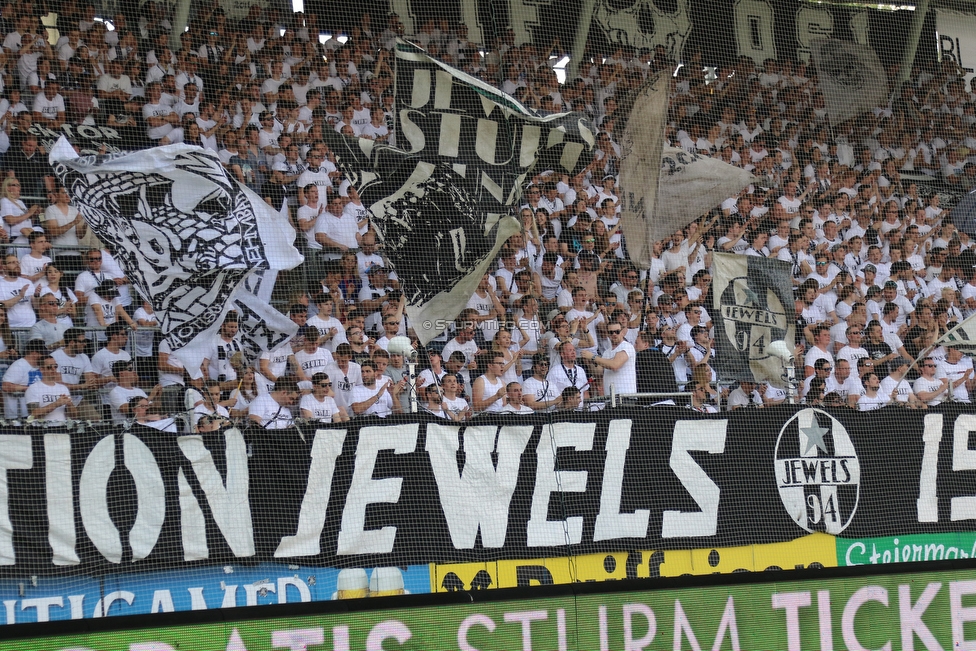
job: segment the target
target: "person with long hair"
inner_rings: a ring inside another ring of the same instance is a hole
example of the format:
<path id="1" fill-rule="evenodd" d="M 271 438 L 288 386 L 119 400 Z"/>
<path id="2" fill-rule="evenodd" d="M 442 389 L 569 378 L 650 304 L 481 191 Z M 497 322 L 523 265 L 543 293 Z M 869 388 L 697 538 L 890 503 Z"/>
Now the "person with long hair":
<path id="1" fill-rule="evenodd" d="M 516 314 L 515 324 L 518 335 L 518 343 L 522 353 L 522 372 L 523 376 L 532 369 L 532 357 L 539 351 L 540 339 L 546 331 L 544 323 L 539 314 L 539 303 L 537 297 L 530 295 L 523 295 L 517 304 L 521 311 L 520 315 Z"/>
<path id="2" fill-rule="evenodd" d="M 509 329 L 500 328 L 491 344 L 491 355 L 501 355 L 504 359 L 504 363 L 500 372 L 500 376 L 506 385 L 510 382 L 521 382 L 522 374 L 521 361 L 522 349 L 512 343 L 512 334 Z"/>
<path id="3" fill-rule="evenodd" d="M 75 207 L 70 205 L 70 198 L 67 191 L 63 186 L 59 186 L 57 190 L 49 195 L 51 203 L 39 218 L 51 244 L 55 247 L 68 246 L 78 246 L 88 232 L 87 225 L 83 217 Z M 80 250 L 57 250 L 54 261 L 62 271 L 66 271 L 74 276 L 84 270 Z"/>
<path id="4" fill-rule="evenodd" d="M 71 289 L 60 286 L 64 274 L 55 263 L 51 263 L 46 266 L 44 276 L 39 282 L 40 290 L 38 298 L 40 300 L 47 295 L 53 295 L 58 301 L 58 310 L 57 317 L 59 323 L 64 323 L 69 327 L 73 327 L 73 318 L 76 313 L 77 297 Z"/>
<path id="5" fill-rule="evenodd" d="M 33 230 L 33 219 L 40 211 L 39 207 L 35 205 L 28 208 L 20 198 L 21 192 L 21 183 L 16 177 L 7 177 L 0 188 L 0 217 L 3 221 L 3 226 L 11 242 L 18 244 L 28 244 L 28 237 Z"/>

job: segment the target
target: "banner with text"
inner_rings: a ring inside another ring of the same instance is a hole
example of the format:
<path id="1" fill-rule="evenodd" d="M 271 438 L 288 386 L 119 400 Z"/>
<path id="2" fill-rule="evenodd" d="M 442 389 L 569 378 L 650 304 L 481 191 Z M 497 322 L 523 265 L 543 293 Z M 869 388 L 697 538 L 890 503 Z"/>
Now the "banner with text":
<path id="1" fill-rule="evenodd" d="M 790 541 L 814 532 L 860 538 L 976 530 L 976 494 L 968 439 L 976 424 L 972 408 L 898 412 L 899 431 L 878 436 L 877 415 L 787 407 L 704 416 L 680 408 L 656 407 L 653 411 L 618 409 L 585 415 L 571 412 L 524 418 L 497 416 L 459 426 L 421 416 L 358 421 L 347 426 L 275 432 L 230 430 L 197 436 L 163 437 L 151 428 L 77 433 L 7 429 L 0 440 L 0 471 L 5 489 L 0 504 L 0 578 L 58 574 L 110 574 L 216 564 L 273 562 L 312 566 L 360 568 L 571 556 L 601 552 L 729 547 Z"/>
<path id="2" fill-rule="evenodd" d="M 91 631 L 75 627 L 67 634 L 57 626 L 47 626 L 42 637 L 0 640 L 0 651 L 57 651 L 68 649 L 115 651 L 190 649 L 197 651 L 328 648 L 337 651 L 353 649 L 566 649 L 773 649 L 795 651 L 802 649 L 972 649 L 976 609 L 968 606 L 976 595 L 976 569 L 952 569 L 940 572 L 822 577 L 813 572 L 779 581 L 655 589 L 653 584 L 629 583 L 623 591 L 574 594 L 568 590 L 539 599 L 529 598 L 483 601 L 466 596 L 464 602 L 391 609 L 339 610 L 301 614 L 278 610 L 272 618 L 235 620 L 224 615 L 185 623 L 168 619 L 168 625 L 110 630 L 103 626 Z"/>

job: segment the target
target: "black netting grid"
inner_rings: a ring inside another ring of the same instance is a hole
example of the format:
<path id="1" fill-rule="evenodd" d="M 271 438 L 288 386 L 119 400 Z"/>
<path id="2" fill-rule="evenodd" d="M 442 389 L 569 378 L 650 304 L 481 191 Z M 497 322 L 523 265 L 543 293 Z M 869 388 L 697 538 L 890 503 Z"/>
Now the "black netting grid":
<path id="1" fill-rule="evenodd" d="M 4 8 L 0 154 L 4 257 L 0 317 L 9 526 L 0 518 L 0 585 L 7 623 L 384 594 L 875 562 L 973 553 L 963 437 L 974 376 L 965 321 L 976 308 L 969 191 L 976 180 L 967 14 L 757 2 L 718 8 L 699 1 L 611 3 L 532 3 L 330 5 L 230 7 L 23 5 Z M 197 146 L 171 175 L 144 162 L 107 174 L 116 156 L 180 143 Z M 47 160 L 62 136 L 99 175 Z M 660 183 L 636 182 L 634 160 L 650 152 L 661 159 Z M 873 432 L 898 435 L 898 459 L 887 466 Z M 912 496 L 887 523 L 881 517 L 896 483 Z M 208 328 L 192 355 L 178 347 Z"/>

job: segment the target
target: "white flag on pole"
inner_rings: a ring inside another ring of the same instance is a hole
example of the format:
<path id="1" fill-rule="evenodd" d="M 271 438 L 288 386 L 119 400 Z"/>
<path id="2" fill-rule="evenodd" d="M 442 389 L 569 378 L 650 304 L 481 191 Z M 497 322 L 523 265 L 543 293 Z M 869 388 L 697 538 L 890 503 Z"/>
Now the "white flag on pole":
<path id="1" fill-rule="evenodd" d="M 838 124 L 877 107 L 886 105 L 888 100 L 888 87 L 886 73 L 875 52 L 871 48 L 853 43 L 836 39 L 816 39 L 811 42 L 811 57 L 817 69 L 818 87 L 824 96 L 828 116 L 832 124 Z"/>

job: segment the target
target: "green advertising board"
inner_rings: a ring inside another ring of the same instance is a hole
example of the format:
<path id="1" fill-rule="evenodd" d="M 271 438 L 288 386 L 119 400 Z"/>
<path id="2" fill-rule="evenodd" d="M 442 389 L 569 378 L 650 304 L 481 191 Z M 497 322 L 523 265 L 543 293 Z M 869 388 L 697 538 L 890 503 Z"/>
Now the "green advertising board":
<path id="1" fill-rule="evenodd" d="M 937 572 L 880 574 L 831 577 L 812 572 L 784 581 L 578 594 L 568 592 L 544 598 L 485 601 L 393 609 L 373 609 L 257 619 L 233 619 L 233 611 L 220 611 L 225 621 L 50 636 L 0 640 L 0 651 L 62 651 L 83 649 L 97 651 L 259 651 L 278 649 L 297 651 L 375 651 L 400 649 L 519 650 L 525 651 L 683 649 L 799 651 L 803 649 L 963 650 L 976 648 L 976 569 L 948 569 Z"/>

